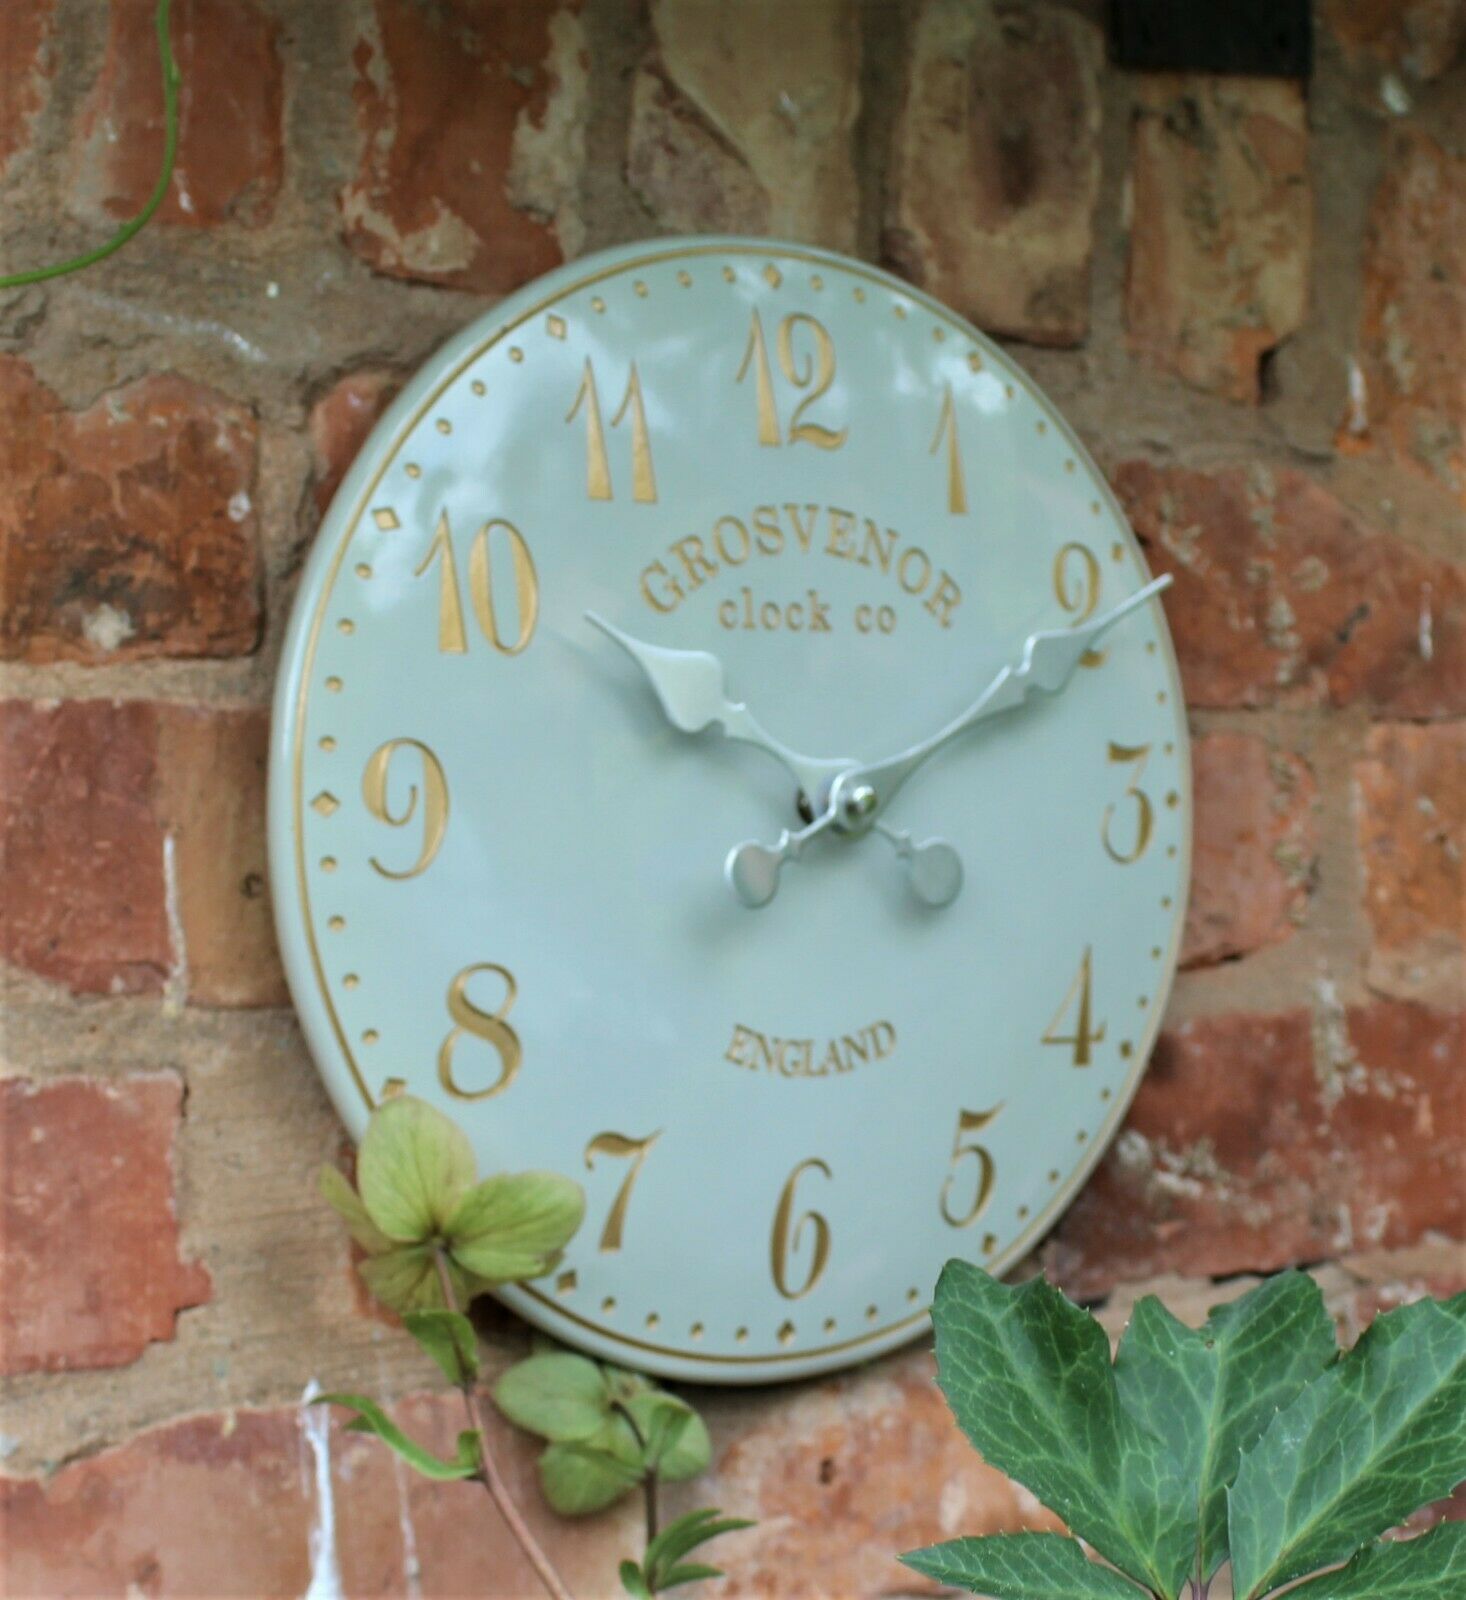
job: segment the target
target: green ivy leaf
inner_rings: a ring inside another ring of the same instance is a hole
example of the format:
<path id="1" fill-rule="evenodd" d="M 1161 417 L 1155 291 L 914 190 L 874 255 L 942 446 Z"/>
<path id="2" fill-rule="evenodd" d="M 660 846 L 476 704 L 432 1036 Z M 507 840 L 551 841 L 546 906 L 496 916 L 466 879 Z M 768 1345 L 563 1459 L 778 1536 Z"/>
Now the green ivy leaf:
<path id="1" fill-rule="evenodd" d="M 412 1440 L 398 1428 L 376 1403 L 365 1397 L 344 1393 L 318 1395 L 311 1403 L 341 1405 L 359 1413 L 347 1426 L 347 1431 L 364 1432 L 379 1438 L 422 1475 L 437 1481 L 452 1481 L 476 1476 L 480 1468 L 478 1437 L 474 1432 L 459 1433 L 457 1455 L 450 1461 L 442 1460 Z"/>
<path id="2" fill-rule="evenodd" d="M 652 1592 L 648 1585 L 640 1567 L 630 1559 L 621 1561 L 619 1572 L 624 1592 L 635 1600 L 651 1600 Z"/>
<path id="3" fill-rule="evenodd" d="M 649 1390 L 632 1396 L 624 1403 L 645 1443 L 643 1458 L 646 1468 L 668 1481 L 681 1481 L 698 1475 L 707 1469 L 711 1456 L 711 1444 L 704 1421 L 686 1403 L 663 1391 Z"/>
<path id="4" fill-rule="evenodd" d="M 563 1351 L 547 1351 L 520 1361 L 506 1371 L 493 1389 L 493 1398 L 500 1411 L 515 1425 L 555 1443 L 590 1440 L 601 1430 L 610 1417 L 608 1383 L 600 1367 L 590 1359 Z"/>
<path id="5" fill-rule="evenodd" d="M 1307 1387 L 1270 1425 L 1255 1448 L 1244 1456 L 1228 1501 L 1235 1593 L 1245 1600 L 1347 1557 L 1423 1504 L 1450 1492 L 1466 1473 L 1466 1294 L 1444 1303 L 1424 1300 L 1380 1316 L 1339 1364 Z"/>
<path id="6" fill-rule="evenodd" d="M 443 1306 L 443 1297 L 432 1249 L 425 1245 L 403 1245 L 363 1261 L 358 1266 L 359 1273 L 372 1295 L 390 1309 L 400 1314 L 416 1309 Z"/>
<path id="7" fill-rule="evenodd" d="M 359 1150 L 357 1167 L 360 1195 L 370 1219 L 383 1234 L 398 1242 L 421 1243 L 441 1236 L 458 1203 L 473 1184 L 477 1170 L 468 1137 L 445 1115 L 414 1096 L 399 1095 L 379 1105 L 372 1113 Z"/>
<path id="8" fill-rule="evenodd" d="M 1199 1330 L 1187 1329 L 1153 1296 L 1141 1300 L 1121 1341 L 1114 1370 L 1122 1405 L 1138 1423 L 1169 1446 L 1178 1468 L 1167 1480 L 1173 1496 L 1162 1508 L 1157 1543 L 1165 1573 L 1175 1589 L 1195 1572 L 1208 1581 L 1227 1558 L 1227 1488 L 1236 1476 L 1241 1453 L 1253 1446 L 1276 1414 L 1338 1357 L 1334 1325 L 1316 1283 L 1304 1273 L 1280 1274 L 1247 1295 L 1214 1310 Z"/>
<path id="9" fill-rule="evenodd" d="M 477 1340 L 471 1321 L 459 1311 L 438 1308 L 409 1311 L 403 1316 L 404 1326 L 433 1359 L 453 1384 L 470 1383 L 478 1377 L 480 1368 Z"/>
<path id="10" fill-rule="evenodd" d="M 1075 1539 L 1052 1533 L 1020 1533 L 978 1538 L 963 1538 L 900 1556 L 904 1565 L 941 1584 L 962 1588 L 994 1600 L 1141 1600 L 1142 1592 L 1116 1572 L 1089 1559 Z"/>
<path id="11" fill-rule="evenodd" d="M 639 1463 L 624 1461 L 610 1451 L 575 1442 L 551 1443 L 542 1454 L 539 1463 L 540 1480 L 546 1498 L 554 1510 L 565 1516 L 585 1515 L 604 1509 L 641 1481 L 642 1473 Z"/>
<path id="12" fill-rule="evenodd" d="M 1288 1600 L 1410 1600 L 1459 1600 L 1466 1591 L 1466 1523 L 1451 1523 L 1412 1539 L 1374 1544 L 1359 1553 L 1344 1567 L 1317 1577 L 1288 1591 Z"/>
<path id="13" fill-rule="evenodd" d="M 986 1461 L 1024 1484 L 1077 1534 L 1123 1571 L 1173 1600 L 1162 1535 L 1170 1533 L 1161 1508 L 1174 1502 L 1175 1463 L 1167 1446 L 1128 1415 L 1120 1404 L 1107 1338 L 1099 1323 L 1039 1277 L 1012 1289 L 968 1262 L 952 1260 L 938 1282 L 933 1313 L 940 1385 L 958 1422 Z"/>
<path id="14" fill-rule="evenodd" d="M 374 1255 L 386 1252 L 393 1247 L 393 1242 L 372 1222 L 359 1195 L 344 1175 L 335 1167 L 327 1165 L 319 1169 L 318 1186 L 320 1193 L 344 1221 L 353 1239 L 369 1254 Z"/>
<path id="15" fill-rule="evenodd" d="M 445 1225 L 451 1255 L 466 1269 L 497 1284 L 539 1277 L 548 1270 L 584 1220 L 585 1198 L 579 1184 L 553 1173 L 499 1174 L 471 1188 L 461 1198 Z"/>

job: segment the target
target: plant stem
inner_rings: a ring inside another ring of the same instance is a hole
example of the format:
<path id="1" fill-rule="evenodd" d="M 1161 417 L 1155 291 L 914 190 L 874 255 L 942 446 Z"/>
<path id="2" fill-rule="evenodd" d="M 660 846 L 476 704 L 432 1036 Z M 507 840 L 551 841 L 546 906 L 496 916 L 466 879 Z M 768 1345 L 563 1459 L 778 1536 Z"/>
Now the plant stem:
<path id="1" fill-rule="evenodd" d="M 173 175 L 178 145 L 178 95 L 181 77 L 171 46 L 169 22 L 170 0 L 157 0 L 155 24 L 162 74 L 164 122 L 164 147 L 160 170 L 151 195 L 139 213 L 125 224 L 104 244 L 80 255 L 42 267 L 0 277 L 0 290 L 21 287 L 65 275 L 88 267 L 121 249 L 148 223 L 164 199 Z"/>
<path id="2" fill-rule="evenodd" d="M 568 1589 L 519 1512 L 495 1463 L 490 1448 L 487 1422 L 473 1380 L 467 1377 L 457 1385 L 462 1394 L 470 1427 L 478 1438 L 481 1470 L 477 1477 L 484 1485 L 501 1517 L 535 1571 L 543 1587 L 552 1600 L 572 1600 Z M 461 1311 L 442 1249 L 434 1249 L 434 1260 L 446 1305 L 450 1310 Z"/>
<path id="3" fill-rule="evenodd" d="M 659 1509 L 658 1502 L 659 1474 L 655 1468 L 650 1468 L 643 1477 L 646 1526 L 646 1541 L 648 1545 L 656 1538 L 659 1528 Z M 638 1446 L 645 1458 L 647 1442 L 628 1407 L 616 1400 L 612 1408 L 622 1415 L 632 1432 Z"/>

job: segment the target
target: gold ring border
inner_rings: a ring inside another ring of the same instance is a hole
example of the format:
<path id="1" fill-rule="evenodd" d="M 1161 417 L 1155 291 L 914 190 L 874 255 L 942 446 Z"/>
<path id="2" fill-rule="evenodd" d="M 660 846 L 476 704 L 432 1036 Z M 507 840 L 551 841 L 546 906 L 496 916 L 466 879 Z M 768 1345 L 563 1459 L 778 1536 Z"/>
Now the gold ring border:
<path id="1" fill-rule="evenodd" d="M 1150 572 L 1141 547 L 1109 483 L 1071 427 L 1040 388 L 992 340 L 943 305 L 899 279 L 850 257 L 778 243 L 731 239 L 726 243 L 671 247 L 604 266 L 534 302 L 514 320 L 499 327 L 457 362 L 399 429 L 353 509 L 321 585 L 301 663 L 292 758 L 293 821 L 298 889 L 313 971 L 337 1042 L 367 1109 L 376 1105 L 351 1049 L 330 994 L 316 938 L 305 865 L 302 768 L 307 699 L 324 613 L 358 523 L 380 482 L 424 416 L 475 361 L 547 307 L 606 280 L 651 266 L 715 255 L 798 262 L 837 270 L 911 301 L 996 359 L 1062 434 L 1093 477 L 1143 572 Z M 1159 985 L 1132 1068 L 1098 1137 L 1090 1139 L 1084 1157 L 1038 1215 L 985 1269 L 997 1276 L 1022 1258 L 1031 1242 L 1064 1212 L 1107 1148 L 1140 1083 L 1173 986 L 1189 891 L 1192 841 L 1192 806 L 1189 729 L 1174 646 L 1162 610 L 1159 630 L 1185 757 L 1182 818 L 1185 824 L 1178 862 L 1178 890 L 1163 985 Z M 609 1342 L 692 1365 L 761 1367 L 808 1361 L 877 1343 L 893 1349 L 929 1320 L 930 1307 L 851 1339 L 766 1355 L 711 1354 L 640 1340 L 591 1321 L 525 1283 L 517 1292 L 539 1304 L 555 1320 L 566 1320 Z"/>

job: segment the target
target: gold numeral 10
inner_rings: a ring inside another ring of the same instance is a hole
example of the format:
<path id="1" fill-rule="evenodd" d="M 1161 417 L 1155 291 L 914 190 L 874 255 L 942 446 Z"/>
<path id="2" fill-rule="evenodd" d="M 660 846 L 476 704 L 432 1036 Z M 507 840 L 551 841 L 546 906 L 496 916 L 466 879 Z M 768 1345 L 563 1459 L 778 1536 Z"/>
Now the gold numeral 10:
<path id="1" fill-rule="evenodd" d="M 1042 1037 L 1042 1042 L 1051 1045 L 1073 1047 L 1073 1067 L 1080 1068 L 1090 1065 L 1092 1057 L 1091 1045 L 1103 1042 L 1107 1025 L 1101 1022 L 1096 1029 L 1092 1023 L 1092 947 L 1086 945 L 1080 967 L 1054 1017 Z M 1061 1034 L 1056 1031 L 1071 1008 L 1077 1008 L 1073 1034 Z"/>
<path id="2" fill-rule="evenodd" d="M 455 1098 L 470 1101 L 486 1099 L 507 1090 L 518 1072 L 522 1061 L 522 1045 L 516 1032 L 506 1019 L 517 997 L 517 982 L 507 968 L 495 963 L 478 963 L 466 967 L 454 977 L 447 992 L 447 1008 L 454 1025 L 443 1040 L 438 1053 L 438 1076 L 443 1089 Z M 465 1033 L 492 1047 L 499 1059 L 499 1075 L 484 1088 L 465 1089 L 455 1076 L 455 1059 L 458 1046 Z M 491 973 L 503 981 L 506 993 L 502 1004 L 493 1012 L 484 1011 L 468 997 L 467 986 L 470 980 L 482 973 Z"/>
<path id="3" fill-rule="evenodd" d="M 787 443 L 805 442 L 829 451 L 840 447 L 846 440 L 849 427 L 834 430 L 804 419 L 805 413 L 827 393 L 835 380 L 836 362 L 833 340 L 821 323 L 804 313 L 795 313 L 781 320 L 776 339 L 779 366 L 787 382 L 797 389 L 810 391 L 794 410 L 788 429 Z M 735 380 L 741 384 L 751 369 L 754 373 L 759 443 L 765 446 L 779 446 L 787 441 L 782 436 L 765 336 L 760 315 L 753 312 L 749 340 Z M 813 338 L 813 353 L 806 351 L 803 363 L 796 356 L 795 339 L 800 329 L 808 329 Z"/>
<path id="4" fill-rule="evenodd" d="M 626 1214 L 633 1189 L 648 1154 L 660 1135 L 660 1129 L 640 1140 L 611 1131 L 601 1133 L 593 1137 L 585 1148 L 584 1159 L 587 1170 L 594 1170 L 594 1158 L 598 1153 L 617 1158 L 630 1158 L 631 1164 L 610 1208 L 600 1237 L 599 1248 L 600 1252 L 615 1252 L 621 1250 Z"/>
<path id="5" fill-rule="evenodd" d="M 822 1159 L 810 1158 L 796 1166 L 783 1186 L 775 1214 L 771 1237 L 771 1266 L 774 1284 L 779 1293 L 787 1299 L 797 1299 L 812 1291 L 822 1275 L 828 1262 L 831 1238 L 829 1225 L 823 1214 L 809 1209 L 795 1218 L 794 1211 L 796 1189 L 803 1174 L 813 1169 L 831 1179 L 831 1169 Z M 811 1231 L 812 1240 L 809 1268 L 802 1285 L 791 1287 L 788 1274 L 790 1256 L 799 1253 L 806 1224 Z"/>
<path id="6" fill-rule="evenodd" d="M 383 743 L 370 757 L 363 772 L 362 791 L 366 807 L 374 818 L 393 827 L 407 827 L 417 809 L 419 792 L 416 784 L 410 786 L 402 814 L 393 815 L 388 796 L 388 778 L 393 759 L 399 750 L 408 749 L 418 752 L 422 765 L 422 842 L 416 861 L 405 870 L 395 870 L 384 865 L 373 855 L 369 864 L 382 876 L 396 880 L 405 880 L 424 872 L 437 853 L 446 830 L 449 806 L 447 782 L 441 763 L 427 746 L 416 739 L 398 738 Z"/>
<path id="7" fill-rule="evenodd" d="M 510 656 L 525 650 L 536 628 L 539 599 L 537 574 L 528 548 L 520 532 L 509 522 L 498 517 L 483 524 L 475 534 L 469 551 L 468 574 L 472 607 L 482 633 L 497 651 Z M 465 653 L 468 648 L 462 598 L 449 518 L 446 509 L 441 515 L 430 547 L 413 575 L 421 577 L 435 560 L 440 561 L 438 647 L 442 653 Z M 518 631 L 514 639 L 507 641 L 500 628 L 494 599 L 491 566 L 491 539 L 496 530 L 502 530 L 508 542 L 515 584 Z"/>
<path id="8" fill-rule="evenodd" d="M 1068 542 L 1057 552 L 1053 569 L 1053 585 L 1056 598 L 1063 609 L 1074 614 L 1074 626 L 1079 626 L 1093 614 L 1100 600 L 1101 574 L 1099 560 L 1090 548 L 1078 542 Z M 1081 658 L 1080 665 L 1093 668 L 1102 665 L 1105 659 L 1105 651 L 1087 650 Z"/>
<path id="9" fill-rule="evenodd" d="M 943 1185 L 940 1200 L 941 1215 L 946 1223 L 955 1228 L 964 1228 L 976 1221 L 991 1200 L 997 1170 L 994 1159 L 986 1148 L 969 1140 L 969 1136 L 987 1127 L 1002 1110 L 1001 1104 L 989 1110 L 977 1112 L 960 1109 L 951 1154 L 951 1169 Z M 958 1176 L 958 1163 L 970 1155 L 977 1164 L 971 1204 L 963 1212 L 955 1212 L 952 1206 L 951 1193 Z"/>
<path id="10" fill-rule="evenodd" d="M 956 410 L 951 382 L 946 385 L 938 426 L 928 453 L 935 455 L 945 440 L 947 455 L 948 500 L 949 513 L 964 514 L 969 510 L 957 427 Z"/>
<path id="11" fill-rule="evenodd" d="M 1135 770 L 1125 792 L 1126 797 L 1134 802 L 1135 832 L 1134 844 L 1127 850 L 1117 849 L 1111 838 L 1111 826 L 1116 808 L 1114 801 L 1106 806 L 1102 822 L 1102 842 L 1107 853 L 1119 864 L 1132 864 L 1143 854 L 1151 837 L 1154 818 L 1153 805 L 1148 795 L 1139 787 L 1151 746 L 1147 744 L 1133 747 L 1121 745 L 1112 741 L 1107 745 L 1110 763 L 1135 763 Z"/>
<path id="12" fill-rule="evenodd" d="M 586 358 L 581 384 L 564 422 L 571 423 L 584 407 L 586 418 L 587 461 L 587 495 L 589 499 L 607 501 L 614 499 L 613 487 L 600 402 L 592 360 Z M 617 428 L 630 411 L 632 436 L 632 498 L 637 503 L 656 503 L 657 493 L 647 423 L 637 366 L 633 361 L 627 386 L 620 405 L 611 420 L 611 428 Z"/>

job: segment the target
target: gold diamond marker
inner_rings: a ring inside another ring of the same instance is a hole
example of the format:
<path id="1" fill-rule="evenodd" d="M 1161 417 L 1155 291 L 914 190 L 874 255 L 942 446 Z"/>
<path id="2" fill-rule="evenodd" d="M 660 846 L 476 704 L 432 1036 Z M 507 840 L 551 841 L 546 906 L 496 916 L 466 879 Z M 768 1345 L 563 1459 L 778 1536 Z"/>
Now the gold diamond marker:
<path id="1" fill-rule="evenodd" d="M 394 510 L 390 506 L 373 509 L 373 519 L 378 528 L 383 531 L 396 531 L 400 526 L 400 522 Z"/>
<path id="2" fill-rule="evenodd" d="M 764 268 L 763 276 L 772 288 L 778 288 L 782 281 L 782 275 L 776 266 L 771 263 Z"/>
<path id="3" fill-rule="evenodd" d="M 551 337 L 562 340 L 566 338 L 567 325 L 563 318 L 552 313 L 547 316 L 547 330 Z"/>
<path id="4" fill-rule="evenodd" d="M 777 1337 L 780 1344 L 786 1346 L 792 1342 L 796 1335 L 796 1330 L 792 1321 L 787 1321 L 778 1329 Z"/>
<path id="5" fill-rule="evenodd" d="M 575 1290 L 578 1284 L 577 1274 L 573 1269 L 559 1275 L 556 1280 L 556 1289 L 562 1295 L 567 1295 Z"/>
<path id="6" fill-rule="evenodd" d="M 324 817 L 328 817 L 338 810 L 340 803 L 335 796 L 328 791 L 323 790 L 311 802 L 312 808 Z"/>

